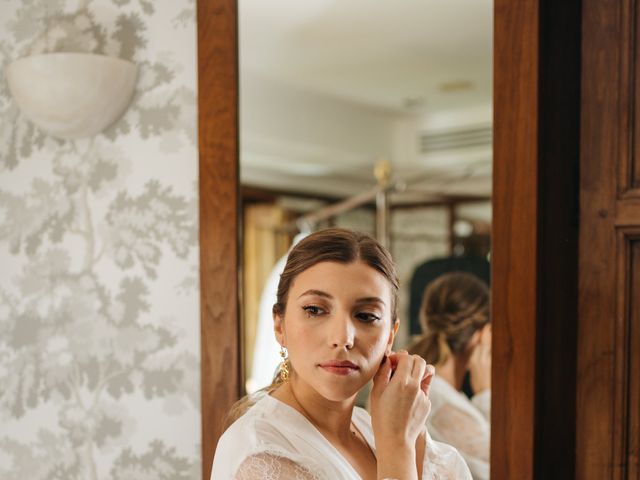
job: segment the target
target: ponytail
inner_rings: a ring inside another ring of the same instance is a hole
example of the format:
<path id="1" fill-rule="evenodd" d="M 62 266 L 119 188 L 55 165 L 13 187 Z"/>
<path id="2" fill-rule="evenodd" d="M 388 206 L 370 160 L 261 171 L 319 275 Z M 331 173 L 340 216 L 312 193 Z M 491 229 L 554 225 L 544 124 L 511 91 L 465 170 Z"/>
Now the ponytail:
<path id="1" fill-rule="evenodd" d="M 435 365 L 444 361 L 448 358 L 451 353 L 451 350 L 446 340 L 446 338 L 443 332 L 430 332 L 420 337 L 414 344 L 410 346 L 408 350 L 410 354 L 416 354 L 424 358 L 427 363 Z"/>

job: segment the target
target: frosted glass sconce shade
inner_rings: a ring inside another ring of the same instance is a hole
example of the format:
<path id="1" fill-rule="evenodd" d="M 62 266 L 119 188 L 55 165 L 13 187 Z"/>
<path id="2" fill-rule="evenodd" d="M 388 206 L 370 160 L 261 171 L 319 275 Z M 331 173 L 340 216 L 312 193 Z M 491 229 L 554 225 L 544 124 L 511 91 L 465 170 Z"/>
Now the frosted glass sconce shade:
<path id="1" fill-rule="evenodd" d="M 76 139 L 95 135 L 110 125 L 124 113 L 131 100 L 137 77 L 137 66 L 130 62 L 117 58 L 100 55 L 77 53 L 49 53 L 20 58 L 6 67 L 6 78 L 11 92 L 23 114 L 39 127 L 51 135 L 65 139 Z"/>

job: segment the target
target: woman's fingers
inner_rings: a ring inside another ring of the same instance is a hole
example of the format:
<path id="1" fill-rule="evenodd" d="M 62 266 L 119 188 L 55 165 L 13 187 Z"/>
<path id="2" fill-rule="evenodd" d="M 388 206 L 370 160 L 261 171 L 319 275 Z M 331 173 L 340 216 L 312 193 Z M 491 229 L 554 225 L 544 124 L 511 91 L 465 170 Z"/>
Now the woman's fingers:
<path id="1" fill-rule="evenodd" d="M 405 383 L 411 376 L 411 373 L 413 369 L 413 356 L 408 354 L 407 350 L 402 350 L 391 354 L 390 357 L 392 364 L 395 364 L 395 369 L 393 373 L 393 380 L 397 382 L 401 382 Z"/>
<path id="2" fill-rule="evenodd" d="M 379 395 L 384 389 L 388 383 L 391 375 L 392 367 L 390 357 L 386 355 L 385 356 L 381 365 L 376 373 L 373 378 L 372 395 Z"/>
<path id="3" fill-rule="evenodd" d="M 431 384 L 433 379 L 435 375 L 435 366 L 427 364 L 425 370 L 425 372 L 420 385 L 423 392 L 428 396 Z"/>
<path id="4" fill-rule="evenodd" d="M 413 355 L 412 377 L 417 382 L 415 383 L 420 384 L 424 376 L 426 369 L 427 365 L 425 361 L 421 356 L 417 355 Z"/>

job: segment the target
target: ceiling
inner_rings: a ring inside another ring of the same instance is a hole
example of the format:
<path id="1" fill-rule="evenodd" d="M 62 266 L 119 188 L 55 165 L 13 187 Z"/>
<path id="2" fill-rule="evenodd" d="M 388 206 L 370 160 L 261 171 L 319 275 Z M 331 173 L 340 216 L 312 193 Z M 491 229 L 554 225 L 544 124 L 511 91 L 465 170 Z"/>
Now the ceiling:
<path id="1" fill-rule="evenodd" d="M 408 178 L 412 192 L 490 195 L 491 175 L 492 2 L 485 0 L 293 0 L 239 0 L 239 27 L 241 96 L 241 176 L 244 183 L 278 189 L 303 190 L 342 196 L 356 193 L 376 184 L 372 172 L 373 164 L 382 157 L 392 162 L 396 178 Z M 425 138 L 444 138 L 448 140 L 437 148 L 426 148 Z M 484 132 L 482 137 L 477 136 L 478 128 Z"/>

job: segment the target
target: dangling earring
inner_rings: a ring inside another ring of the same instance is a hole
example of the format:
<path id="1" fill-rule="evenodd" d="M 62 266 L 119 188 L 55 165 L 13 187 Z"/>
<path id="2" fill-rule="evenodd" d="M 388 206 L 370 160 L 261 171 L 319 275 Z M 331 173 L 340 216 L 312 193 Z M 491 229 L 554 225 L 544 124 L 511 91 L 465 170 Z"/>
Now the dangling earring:
<path id="1" fill-rule="evenodd" d="M 280 379 L 283 383 L 288 381 L 290 376 L 289 366 L 288 363 L 287 352 L 284 347 L 281 346 L 280 353 L 282 360 L 281 362 L 279 376 L 280 374 Z"/>

